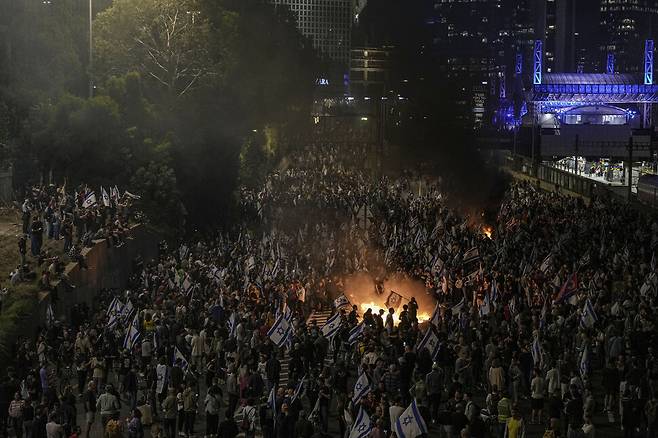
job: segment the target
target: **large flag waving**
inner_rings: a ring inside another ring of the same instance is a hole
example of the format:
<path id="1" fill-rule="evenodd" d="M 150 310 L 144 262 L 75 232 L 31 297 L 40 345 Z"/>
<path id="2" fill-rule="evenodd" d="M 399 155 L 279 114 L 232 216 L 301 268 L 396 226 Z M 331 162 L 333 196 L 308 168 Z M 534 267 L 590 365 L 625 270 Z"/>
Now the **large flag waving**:
<path id="1" fill-rule="evenodd" d="M 387 308 L 392 308 L 396 309 L 400 306 L 402 298 L 403 297 L 399 294 L 393 291 L 391 291 L 385 303 Z"/>
<path id="2" fill-rule="evenodd" d="M 351 429 L 350 434 L 348 438 L 365 438 L 370 432 L 372 428 L 370 419 L 368 415 L 361 406 L 358 414 L 354 424 Z"/>
<path id="3" fill-rule="evenodd" d="M 326 323 L 321 329 L 323 336 L 327 338 L 331 338 L 337 333 L 340 328 L 342 321 L 339 313 L 335 313 Z"/>
<path id="4" fill-rule="evenodd" d="M 369 380 L 367 375 L 364 371 L 356 381 L 353 394 L 352 401 L 355 406 L 363 397 L 365 397 L 371 390 Z"/>
<path id="5" fill-rule="evenodd" d="M 343 306 L 349 305 L 350 303 L 349 299 L 343 294 L 342 294 L 334 300 L 334 307 L 338 309 L 339 308 Z"/>
<path id="6" fill-rule="evenodd" d="M 426 348 L 427 348 L 429 352 L 431 357 L 435 357 L 434 356 L 439 347 L 439 340 L 433 329 L 431 325 L 430 325 L 425 335 L 418 345 L 417 350 L 419 352 Z"/>
<path id="7" fill-rule="evenodd" d="M 582 311 L 580 323 L 580 328 L 589 328 L 593 327 L 598 320 L 597 315 L 589 298 L 588 298 L 585 303 Z"/>
<path id="8" fill-rule="evenodd" d="M 357 325 L 353 328 L 351 330 L 349 334 L 349 339 L 348 341 L 350 345 L 353 345 L 363 333 L 364 331 L 365 326 L 363 321 Z"/>
<path id="9" fill-rule="evenodd" d="M 557 303 L 562 303 L 567 300 L 576 293 L 578 286 L 577 272 L 574 272 L 565 282 L 562 286 L 559 292 L 556 296 L 554 300 Z"/>
<path id="10" fill-rule="evenodd" d="M 105 189 L 101 186 L 101 194 L 103 205 L 106 207 L 110 207 L 110 198 L 108 194 Z"/>
<path id="11" fill-rule="evenodd" d="M 189 363 L 185 357 L 180 351 L 177 346 L 176 348 L 175 346 L 174 353 L 174 363 L 175 365 L 176 361 L 180 360 L 181 368 L 185 373 L 187 371 L 189 367 Z"/>
<path id="12" fill-rule="evenodd" d="M 427 434 L 428 430 L 426 424 L 419 411 L 415 399 L 414 399 L 411 404 L 400 416 L 396 422 L 395 427 L 395 431 L 398 437 L 399 438 L 415 438 L 423 434 Z"/>
<path id="13" fill-rule="evenodd" d="M 277 347 L 281 347 L 285 342 L 288 336 L 288 332 L 290 331 L 290 324 L 284 315 L 280 315 L 270 329 L 267 334 L 268 336 Z"/>
<path id="14" fill-rule="evenodd" d="M 85 196 L 85 197 L 82 204 L 82 208 L 88 208 L 93 206 L 97 204 L 95 193 L 93 191 L 89 193 Z"/>
<path id="15" fill-rule="evenodd" d="M 430 320 L 431 323 L 438 328 L 439 326 L 441 317 L 440 312 L 440 307 L 438 301 L 436 305 Z"/>
<path id="16" fill-rule="evenodd" d="M 135 345 L 140 338 L 139 325 L 139 319 L 138 314 L 136 314 L 126 334 L 124 341 L 123 348 L 128 350 L 132 350 Z"/>

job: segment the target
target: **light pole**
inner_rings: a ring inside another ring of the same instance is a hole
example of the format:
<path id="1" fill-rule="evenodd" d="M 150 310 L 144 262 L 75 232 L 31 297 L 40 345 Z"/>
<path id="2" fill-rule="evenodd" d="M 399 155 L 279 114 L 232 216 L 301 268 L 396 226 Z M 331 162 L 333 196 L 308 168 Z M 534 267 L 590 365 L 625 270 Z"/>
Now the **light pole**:
<path id="1" fill-rule="evenodd" d="M 89 81 L 89 98 L 93 97 L 93 81 L 92 77 L 93 61 L 93 38 L 92 5 L 93 0 L 89 0 L 89 51 L 88 69 Z"/>

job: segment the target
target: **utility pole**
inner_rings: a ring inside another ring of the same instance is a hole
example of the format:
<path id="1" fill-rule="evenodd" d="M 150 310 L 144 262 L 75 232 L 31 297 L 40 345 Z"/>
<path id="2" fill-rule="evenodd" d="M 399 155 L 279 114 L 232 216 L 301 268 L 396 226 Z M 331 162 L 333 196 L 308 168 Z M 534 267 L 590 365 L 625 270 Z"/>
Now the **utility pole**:
<path id="1" fill-rule="evenodd" d="M 89 86 L 89 98 L 93 98 L 93 81 L 92 77 L 93 63 L 93 13 L 92 4 L 93 0 L 89 0 L 89 7 L 88 11 L 89 15 L 88 19 L 89 23 L 89 51 L 88 55 L 89 57 L 88 64 Z"/>

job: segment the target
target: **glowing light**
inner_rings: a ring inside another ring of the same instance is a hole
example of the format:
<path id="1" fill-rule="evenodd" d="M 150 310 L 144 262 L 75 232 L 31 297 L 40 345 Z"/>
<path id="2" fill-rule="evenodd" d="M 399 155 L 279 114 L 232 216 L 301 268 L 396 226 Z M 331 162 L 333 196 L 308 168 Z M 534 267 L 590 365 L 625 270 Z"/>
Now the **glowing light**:
<path id="1" fill-rule="evenodd" d="M 388 313 L 388 309 L 373 302 L 367 303 L 360 303 L 359 306 L 362 315 L 369 309 L 371 309 L 373 315 L 378 314 L 380 310 L 384 310 L 383 318 L 385 319 Z M 419 322 L 429 321 L 431 317 L 429 313 L 418 311 L 417 316 Z M 399 316 L 401 308 L 395 311 L 394 318 L 394 322 L 396 326 L 399 322 Z"/>
<path id="2" fill-rule="evenodd" d="M 491 226 L 485 225 L 483 226 L 482 227 L 482 232 L 487 238 L 491 239 L 492 237 L 493 228 Z"/>

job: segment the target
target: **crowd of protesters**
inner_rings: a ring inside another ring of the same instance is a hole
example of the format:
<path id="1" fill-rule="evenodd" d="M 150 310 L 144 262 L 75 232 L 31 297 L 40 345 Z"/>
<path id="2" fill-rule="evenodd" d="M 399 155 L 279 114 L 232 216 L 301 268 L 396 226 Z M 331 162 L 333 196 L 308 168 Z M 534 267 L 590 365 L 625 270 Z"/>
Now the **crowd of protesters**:
<path id="1" fill-rule="evenodd" d="M 362 169 L 358 151 L 328 146 L 291 157 L 289 167 L 271 175 L 258 190 L 242 190 L 245 221 L 228 232 L 160 247 L 159 259 L 146 264 L 136 259 L 134 275 L 124 291 L 101 291 L 94 309 L 81 308 L 67 323 L 50 318 L 36 339 L 23 339 L 16 345 L 16 362 L 0 388 L 0 434 L 8 430 L 19 437 L 119 436 L 204 437 L 412 437 L 421 436 L 522 438 L 531 429 L 546 437 L 594 437 L 596 433 L 652 438 L 656 432 L 658 363 L 656 359 L 654 312 L 658 282 L 654 255 L 658 226 L 654 218 L 609 200 L 595 199 L 588 203 L 518 183 L 512 184 L 491 224 L 452 209 L 437 182 L 419 186 L 407 177 L 372 179 Z M 373 278 L 372 297 L 389 311 L 365 311 L 346 299 L 345 277 L 364 272 Z M 422 309 L 431 319 L 419 321 L 419 304 L 402 291 L 381 290 L 382 279 L 395 276 L 422 282 L 435 307 Z M 325 326 L 308 317 L 322 310 L 333 312 Z"/>
<path id="2" fill-rule="evenodd" d="M 137 196 L 127 193 L 121 196 L 117 188 L 111 188 L 109 193 L 102 188 L 98 195 L 86 186 L 80 186 L 72 190 L 67 190 L 66 184 L 60 186 L 50 185 L 34 185 L 26 190 L 24 200 L 20 206 L 21 223 L 21 234 L 18 239 L 18 250 L 20 257 L 20 263 L 10 274 L 11 285 L 15 285 L 21 282 L 38 280 L 42 289 L 56 291 L 52 284 L 57 280 L 61 280 L 71 287 L 63 273 L 67 262 L 75 262 L 86 268 L 81 252 L 83 248 L 92 246 L 94 240 L 106 240 L 109 245 L 121 246 L 128 235 L 128 223 L 133 200 Z M 44 246 L 44 240 L 55 242 L 62 240 L 63 244 Z"/>

